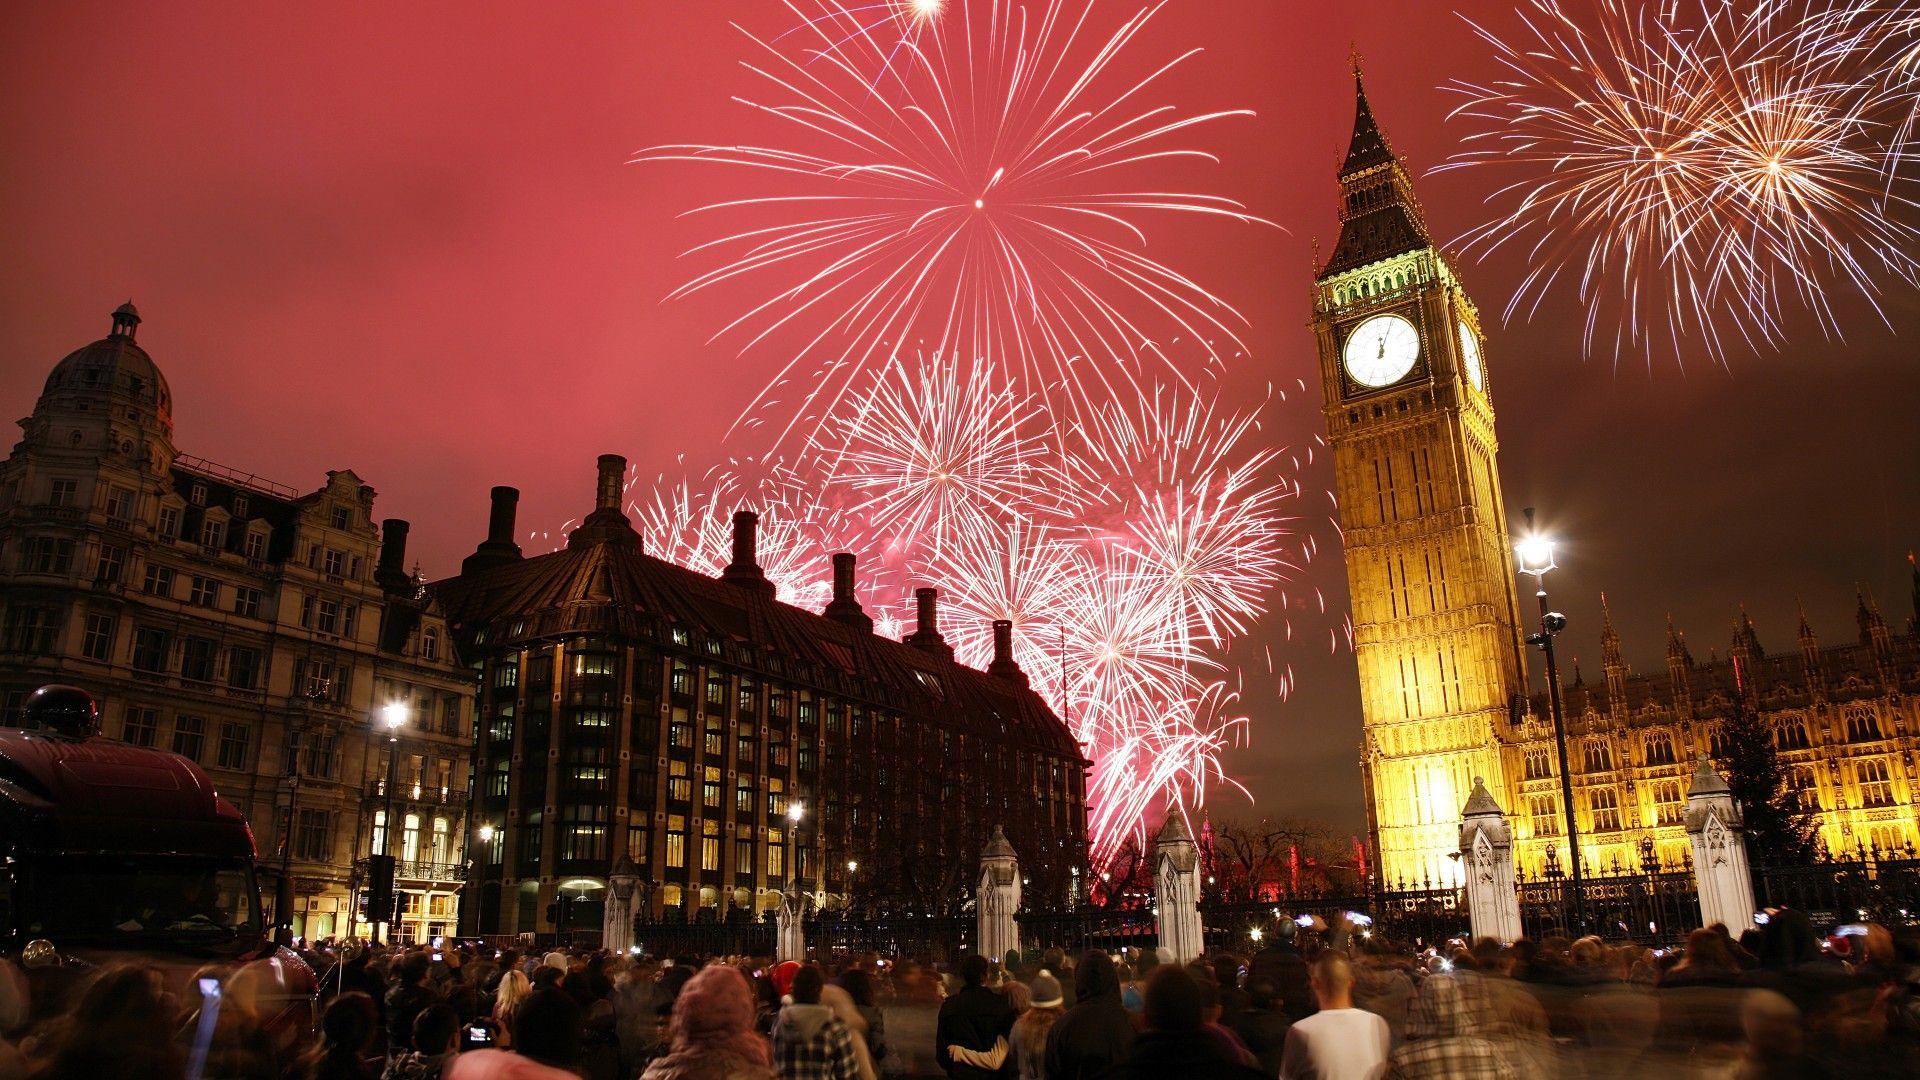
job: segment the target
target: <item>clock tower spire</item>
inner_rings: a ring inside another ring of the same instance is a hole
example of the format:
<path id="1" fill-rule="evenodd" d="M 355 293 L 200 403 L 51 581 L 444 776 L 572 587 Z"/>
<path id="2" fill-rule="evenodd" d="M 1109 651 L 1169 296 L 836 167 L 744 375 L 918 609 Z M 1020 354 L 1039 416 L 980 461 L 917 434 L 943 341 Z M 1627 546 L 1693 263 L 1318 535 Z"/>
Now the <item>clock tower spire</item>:
<path id="1" fill-rule="evenodd" d="M 1376 121 L 1356 60 L 1354 133 L 1339 173 L 1341 235 L 1314 282 L 1313 315 L 1350 591 L 1363 714 L 1363 764 L 1373 838 L 1384 877 L 1453 881 L 1460 865 L 1446 856 L 1457 848 L 1459 813 L 1478 776 L 1508 812 L 1516 811 L 1505 754 L 1511 702 L 1526 690 L 1513 567 L 1498 473 L 1494 415 L 1477 311 L 1430 234 L 1409 173 Z"/>

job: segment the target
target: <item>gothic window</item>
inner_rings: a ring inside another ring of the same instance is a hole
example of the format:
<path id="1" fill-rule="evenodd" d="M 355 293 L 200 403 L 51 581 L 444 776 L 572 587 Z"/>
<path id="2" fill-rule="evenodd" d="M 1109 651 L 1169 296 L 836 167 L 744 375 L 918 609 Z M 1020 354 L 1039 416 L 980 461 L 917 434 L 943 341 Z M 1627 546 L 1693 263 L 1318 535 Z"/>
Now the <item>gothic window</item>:
<path id="1" fill-rule="evenodd" d="M 1647 765 L 1674 765 L 1676 761 L 1672 738 L 1667 732 L 1656 732 L 1648 735 L 1645 744 Z"/>
<path id="2" fill-rule="evenodd" d="M 1860 790 L 1861 806 L 1870 808 L 1894 805 L 1889 773 L 1885 760 L 1876 758 L 1861 760 L 1855 764 L 1855 775 Z"/>
<path id="3" fill-rule="evenodd" d="M 1529 798 L 1529 813 L 1534 836 L 1559 836 L 1561 832 L 1558 804 L 1553 796 L 1537 795 Z"/>
<path id="4" fill-rule="evenodd" d="M 1653 785 L 1656 821 L 1658 825 L 1667 826 L 1682 824 L 1684 815 L 1684 807 L 1681 786 L 1678 781 L 1662 781 Z"/>
<path id="5" fill-rule="evenodd" d="M 1796 717 L 1788 717 L 1777 723 L 1774 729 L 1774 739 L 1777 748 L 1783 750 L 1804 749 L 1811 746 L 1805 722 Z"/>
<path id="6" fill-rule="evenodd" d="M 1877 741 L 1882 737 L 1876 717 L 1870 709 L 1850 709 L 1846 715 L 1847 738 L 1849 742 L 1862 742 Z"/>
<path id="7" fill-rule="evenodd" d="M 1588 791 L 1588 799 L 1593 831 L 1604 832 L 1618 831 L 1621 827 L 1616 795 L 1612 788 L 1601 788 Z"/>
<path id="8" fill-rule="evenodd" d="M 1613 767 L 1610 745 L 1603 739 L 1592 739 L 1585 744 L 1585 771 L 1590 773 L 1609 772 Z"/>
<path id="9" fill-rule="evenodd" d="M 1731 744 L 1728 736 L 1722 727 L 1716 725 L 1709 735 L 1709 749 L 1712 757 L 1723 759 L 1731 754 Z"/>
<path id="10" fill-rule="evenodd" d="M 1528 780 L 1538 780 L 1550 778 L 1553 774 L 1550 753 L 1545 747 L 1526 750 L 1524 765 L 1524 778 Z"/>
<path id="11" fill-rule="evenodd" d="M 1816 811 L 1820 810 L 1815 772 L 1811 766 L 1800 765 L 1790 768 L 1788 782 L 1789 788 L 1795 795 L 1799 808 L 1804 811 Z"/>

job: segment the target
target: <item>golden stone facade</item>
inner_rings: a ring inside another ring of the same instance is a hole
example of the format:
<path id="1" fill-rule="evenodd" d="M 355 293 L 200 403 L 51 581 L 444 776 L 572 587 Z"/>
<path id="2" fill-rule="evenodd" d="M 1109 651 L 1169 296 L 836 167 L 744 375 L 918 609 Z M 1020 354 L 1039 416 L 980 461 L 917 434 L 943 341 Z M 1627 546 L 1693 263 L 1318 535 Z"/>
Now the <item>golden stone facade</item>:
<path id="1" fill-rule="evenodd" d="M 1497 441 L 1476 309 L 1428 233 L 1406 170 L 1381 137 L 1361 92 L 1352 147 L 1339 176 L 1344 196 L 1340 241 L 1315 282 L 1314 314 L 1353 610 L 1353 641 L 1362 692 L 1369 825 L 1380 867 L 1390 877 L 1437 876 L 1452 867 L 1445 854 L 1456 849 L 1459 813 L 1477 775 L 1504 791 L 1505 761 L 1500 735 L 1524 686 L 1524 659 L 1518 642 L 1514 573 L 1497 470 Z"/>
<path id="2" fill-rule="evenodd" d="M 1520 867 L 1537 875 L 1553 846 L 1567 865 L 1557 764 L 1545 694 L 1529 697 L 1518 588 L 1499 476 L 1492 391 L 1476 309 L 1428 232 L 1406 169 L 1382 136 L 1359 82 L 1354 137 L 1339 176 L 1343 198 L 1340 239 L 1315 279 L 1313 314 L 1352 604 L 1353 642 L 1363 705 L 1362 772 L 1377 871 L 1389 880 L 1456 882 L 1459 816 L 1476 777 L 1483 778 L 1513 822 Z M 1688 846 L 1681 820 L 1692 760 L 1712 752 L 1738 695 L 1764 715 L 1829 851 L 1902 849 L 1915 842 L 1915 753 L 1920 747 L 1920 634 L 1893 635 L 1870 599 L 1861 597 L 1858 644 L 1822 648 L 1803 620 L 1794 652 L 1769 656 L 1743 614 L 1726 658 L 1699 665 L 1670 626 L 1666 676 L 1639 676 L 1628 671 L 1603 598 L 1605 686 L 1587 687 L 1576 669 L 1565 696 L 1570 762 L 1584 858 L 1592 871 L 1639 867 L 1642 840 L 1651 839 L 1662 858 L 1677 860 Z M 1916 621 L 1920 623 L 1920 577 L 1916 577 Z"/>

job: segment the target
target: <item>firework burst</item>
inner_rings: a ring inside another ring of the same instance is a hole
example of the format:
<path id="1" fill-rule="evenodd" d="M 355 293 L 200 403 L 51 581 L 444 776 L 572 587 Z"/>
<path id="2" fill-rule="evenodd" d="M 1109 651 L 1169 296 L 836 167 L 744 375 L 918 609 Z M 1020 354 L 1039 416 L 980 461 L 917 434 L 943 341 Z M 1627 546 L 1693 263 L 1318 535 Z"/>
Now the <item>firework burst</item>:
<path id="1" fill-rule="evenodd" d="M 1078 419 L 1099 403 L 1162 379 L 1185 379 L 1158 343 L 1182 337 L 1217 359 L 1216 348 L 1243 348 L 1236 331 L 1245 322 L 1227 302 L 1147 250 L 1149 220 L 1172 217 L 1258 221 L 1232 198 L 1173 187 L 1145 174 L 1176 163 L 1218 160 L 1183 139 L 1245 110 L 1190 112 L 1153 101 L 1165 76 L 1197 56 L 1197 49 L 1145 68 L 1130 65 L 1137 41 L 1163 4 L 1151 4 L 1109 29 L 1099 28 L 1094 3 L 953 0 L 943 5 L 888 3 L 860 6 L 787 0 L 801 27 L 771 40 L 748 33 L 756 58 L 747 64 L 766 96 L 743 101 L 789 141 L 770 145 L 681 144 L 643 150 L 634 161 L 707 163 L 775 186 L 768 192 L 721 199 L 692 212 L 735 220 L 738 228 L 689 252 L 714 264 L 672 294 L 680 296 L 725 285 L 758 290 L 763 297 L 715 335 L 744 337 L 742 350 L 776 342 L 792 361 L 747 410 L 753 412 L 799 381 L 801 401 L 782 429 L 782 441 L 803 420 L 832 414 L 855 376 L 911 348 L 958 358 L 998 357 L 1054 411 Z"/>
<path id="2" fill-rule="evenodd" d="M 1690 343 L 1724 362 L 1726 339 L 1775 348 L 1784 340 L 1783 311 L 1808 311 L 1824 332 L 1838 335 L 1841 320 L 1829 297 L 1843 291 L 1875 302 L 1889 282 L 1916 280 L 1915 229 L 1903 220 L 1916 206 L 1892 165 L 1902 156 L 1902 135 L 1877 119 L 1887 106 L 1887 92 L 1852 40 L 1810 31 L 1832 9 L 1818 0 L 1767 0 L 1739 5 L 1710 0 L 1605 0 L 1576 14 L 1558 0 L 1531 0 L 1520 9 L 1526 32 L 1511 42 L 1474 23 L 1503 71 L 1496 82 L 1451 84 L 1466 100 L 1454 113 L 1480 126 L 1442 169 L 1469 167 L 1509 177 L 1489 199 L 1495 215 L 1462 237 L 1465 250 L 1482 256 L 1504 247 L 1525 251 L 1530 265 L 1506 312 L 1532 311 L 1556 288 L 1573 287 L 1586 310 L 1585 343 L 1590 353 L 1610 330 L 1615 361 L 1633 352 L 1684 354 Z"/>
<path id="3" fill-rule="evenodd" d="M 632 479 L 628 483 L 628 509 L 636 515 L 646 551 L 660 558 L 711 576 L 718 576 L 727 564 L 731 547 L 731 515 L 741 509 L 758 513 L 757 560 L 782 602 L 816 609 L 830 599 L 831 582 L 822 574 L 830 559 L 826 541 L 837 532 L 834 520 L 823 512 L 803 481 L 782 464 L 737 460 L 697 478 L 657 479 L 651 490 L 637 494 Z"/>

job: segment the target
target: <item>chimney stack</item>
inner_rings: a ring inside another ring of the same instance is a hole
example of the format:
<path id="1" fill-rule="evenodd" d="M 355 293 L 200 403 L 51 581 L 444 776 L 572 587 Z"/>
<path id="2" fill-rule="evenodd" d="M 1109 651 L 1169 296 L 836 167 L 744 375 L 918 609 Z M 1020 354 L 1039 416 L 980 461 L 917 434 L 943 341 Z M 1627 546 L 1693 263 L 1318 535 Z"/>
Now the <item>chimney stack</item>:
<path id="1" fill-rule="evenodd" d="M 993 657 L 987 669 L 990 674 L 1012 681 L 1023 687 L 1029 685 L 1029 679 L 1013 658 L 1012 639 L 1013 622 L 1004 619 L 992 621 L 993 645 Z"/>
<path id="2" fill-rule="evenodd" d="M 626 543 L 639 547 L 640 538 L 628 520 L 622 507 L 627 463 L 624 457 L 614 454 L 603 454 L 598 457 L 594 509 L 568 537 L 568 549 L 598 543 Z"/>
<path id="3" fill-rule="evenodd" d="M 833 587 L 832 598 L 823 613 L 827 617 L 865 632 L 871 632 L 873 623 L 871 617 L 867 616 L 855 595 L 855 577 L 856 557 L 853 553 L 843 552 L 832 555 Z"/>
<path id="4" fill-rule="evenodd" d="M 740 510 L 733 515 L 732 560 L 722 573 L 721 580 L 769 597 L 774 595 L 775 587 L 766 577 L 757 563 L 757 531 L 758 515 L 752 511 Z"/>
<path id="5" fill-rule="evenodd" d="M 398 592 L 404 590 L 411 581 L 405 569 L 405 553 L 410 526 L 407 521 L 395 518 L 384 519 L 381 525 L 381 547 L 375 580 L 387 592 Z"/>
<path id="6" fill-rule="evenodd" d="M 940 633 L 938 627 L 938 590 L 930 587 L 923 587 L 915 590 L 917 610 L 917 625 L 915 630 L 904 639 L 907 644 L 952 658 L 953 650 Z"/>
<path id="7" fill-rule="evenodd" d="M 463 561 L 461 569 L 462 576 L 520 560 L 523 554 L 514 539 L 518 489 L 508 486 L 497 486 L 491 489 L 491 504 L 487 539 L 478 546 L 475 552 Z"/>
<path id="8" fill-rule="evenodd" d="M 598 457 L 598 481 L 595 505 L 596 511 L 612 510 L 618 512 L 620 508 L 626 464 L 626 459 L 620 455 L 604 454 Z"/>

